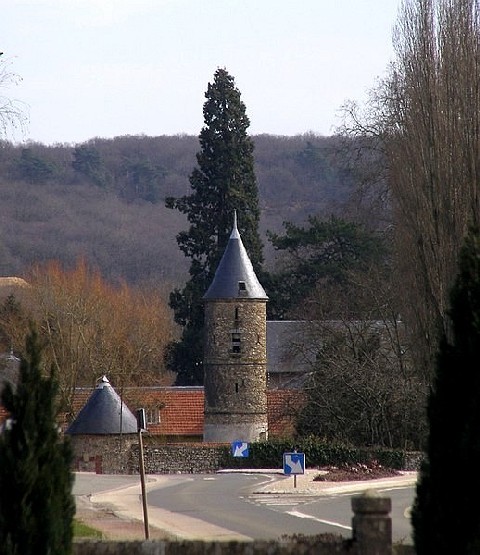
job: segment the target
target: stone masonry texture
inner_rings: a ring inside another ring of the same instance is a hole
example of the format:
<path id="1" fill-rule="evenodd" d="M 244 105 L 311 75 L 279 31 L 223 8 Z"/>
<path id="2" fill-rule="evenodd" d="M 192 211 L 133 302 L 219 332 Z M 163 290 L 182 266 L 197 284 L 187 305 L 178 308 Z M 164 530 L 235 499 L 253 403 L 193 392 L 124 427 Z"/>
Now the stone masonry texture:
<path id="1" fill-rule="evenodd" d="M 222 439 L 218 437 L 209 437 L 209 430 L 214 434 L 215 428 L 226 430 L 250 430 L 253 436 L 241 438 L 250 441 L 260 439 L 259 430 L 267 433 L 266 360 L 266 304 L 265 300 L 240 299 L 208 301 L 205 307 L 205 352 L 204 356 L 205 378 L 205 441 Z M 232 342 L 235 336 L 237 343 Z"/>

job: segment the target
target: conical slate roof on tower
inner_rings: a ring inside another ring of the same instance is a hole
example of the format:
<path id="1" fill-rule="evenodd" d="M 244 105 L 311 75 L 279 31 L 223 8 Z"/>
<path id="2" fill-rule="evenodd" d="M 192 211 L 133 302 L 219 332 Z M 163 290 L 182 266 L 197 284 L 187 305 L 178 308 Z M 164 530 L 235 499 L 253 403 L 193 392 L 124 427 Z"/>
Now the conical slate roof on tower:
<path id="1" fill-rule="evenodd" d="M 137 422 L 136 418 L 117 394 L 105 376 L 104 375 L 87 402 L 65 433 L 72 435 L 117 434 L 137 433 Z"/>
<path id="2" fill-rule="evenodd" d="M 237 226 L 236 215 L 235 213 L 234 222 L 234 226 L 222 258 L 218 266 L 213 280 L 209 288 L 203 298 L 204 300 L 221 299 L 233 299 L 237 298 L 248 299 L 268 299 L 268 298 L 254 271 L 253 266 L 241 239 Z"/>

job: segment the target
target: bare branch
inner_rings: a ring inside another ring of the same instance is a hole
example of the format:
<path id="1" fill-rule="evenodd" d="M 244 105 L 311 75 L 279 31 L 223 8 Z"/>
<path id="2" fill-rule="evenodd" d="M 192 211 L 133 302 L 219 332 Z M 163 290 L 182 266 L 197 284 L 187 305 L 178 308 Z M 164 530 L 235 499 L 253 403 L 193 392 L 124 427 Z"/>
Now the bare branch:
<path id="1" fill-rule="evenodd" d="M 23 134 L 28 123 L 27 108 L 26 104 L 16 99 L 12 99 L 2 92 L 13 86 L 18 85 L 21 81 L 20 77 L 9 69 L 12 64 L 11 60 L 5 59 L 0 52 L 0 138 L 5 138 L 10 135 L 14 135 L 18 131 Z"/>

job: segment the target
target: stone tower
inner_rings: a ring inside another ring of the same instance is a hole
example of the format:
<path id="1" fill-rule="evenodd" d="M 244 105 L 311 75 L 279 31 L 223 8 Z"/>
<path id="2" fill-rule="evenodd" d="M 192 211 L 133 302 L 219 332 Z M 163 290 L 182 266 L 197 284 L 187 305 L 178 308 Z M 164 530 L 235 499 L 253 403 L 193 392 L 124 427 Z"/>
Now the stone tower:
<path id="1" fill-rule="evenodd" d="M 268 431 L 266 385 L 266 303 L 268 298 L 255 273 L 238 231 L 235 216 L 233 229 L 212 283 L 203 298 L 205 305 L 205 334 L 204 367 L 205 373 L 204 442 L 256 441 L 267 438 Z"/>

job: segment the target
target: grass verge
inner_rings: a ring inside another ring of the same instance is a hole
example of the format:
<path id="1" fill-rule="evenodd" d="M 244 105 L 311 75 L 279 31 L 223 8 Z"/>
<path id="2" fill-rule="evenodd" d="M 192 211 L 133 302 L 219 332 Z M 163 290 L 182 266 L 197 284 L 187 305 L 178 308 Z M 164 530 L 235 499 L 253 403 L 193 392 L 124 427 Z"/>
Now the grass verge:
<path id="1" fill-rule="evenodd" d="M 85 524 L 82 522 L 74 519 L 74 538 L 89 538 L 102 539 L 103 537 L 102 532 Z"/>

